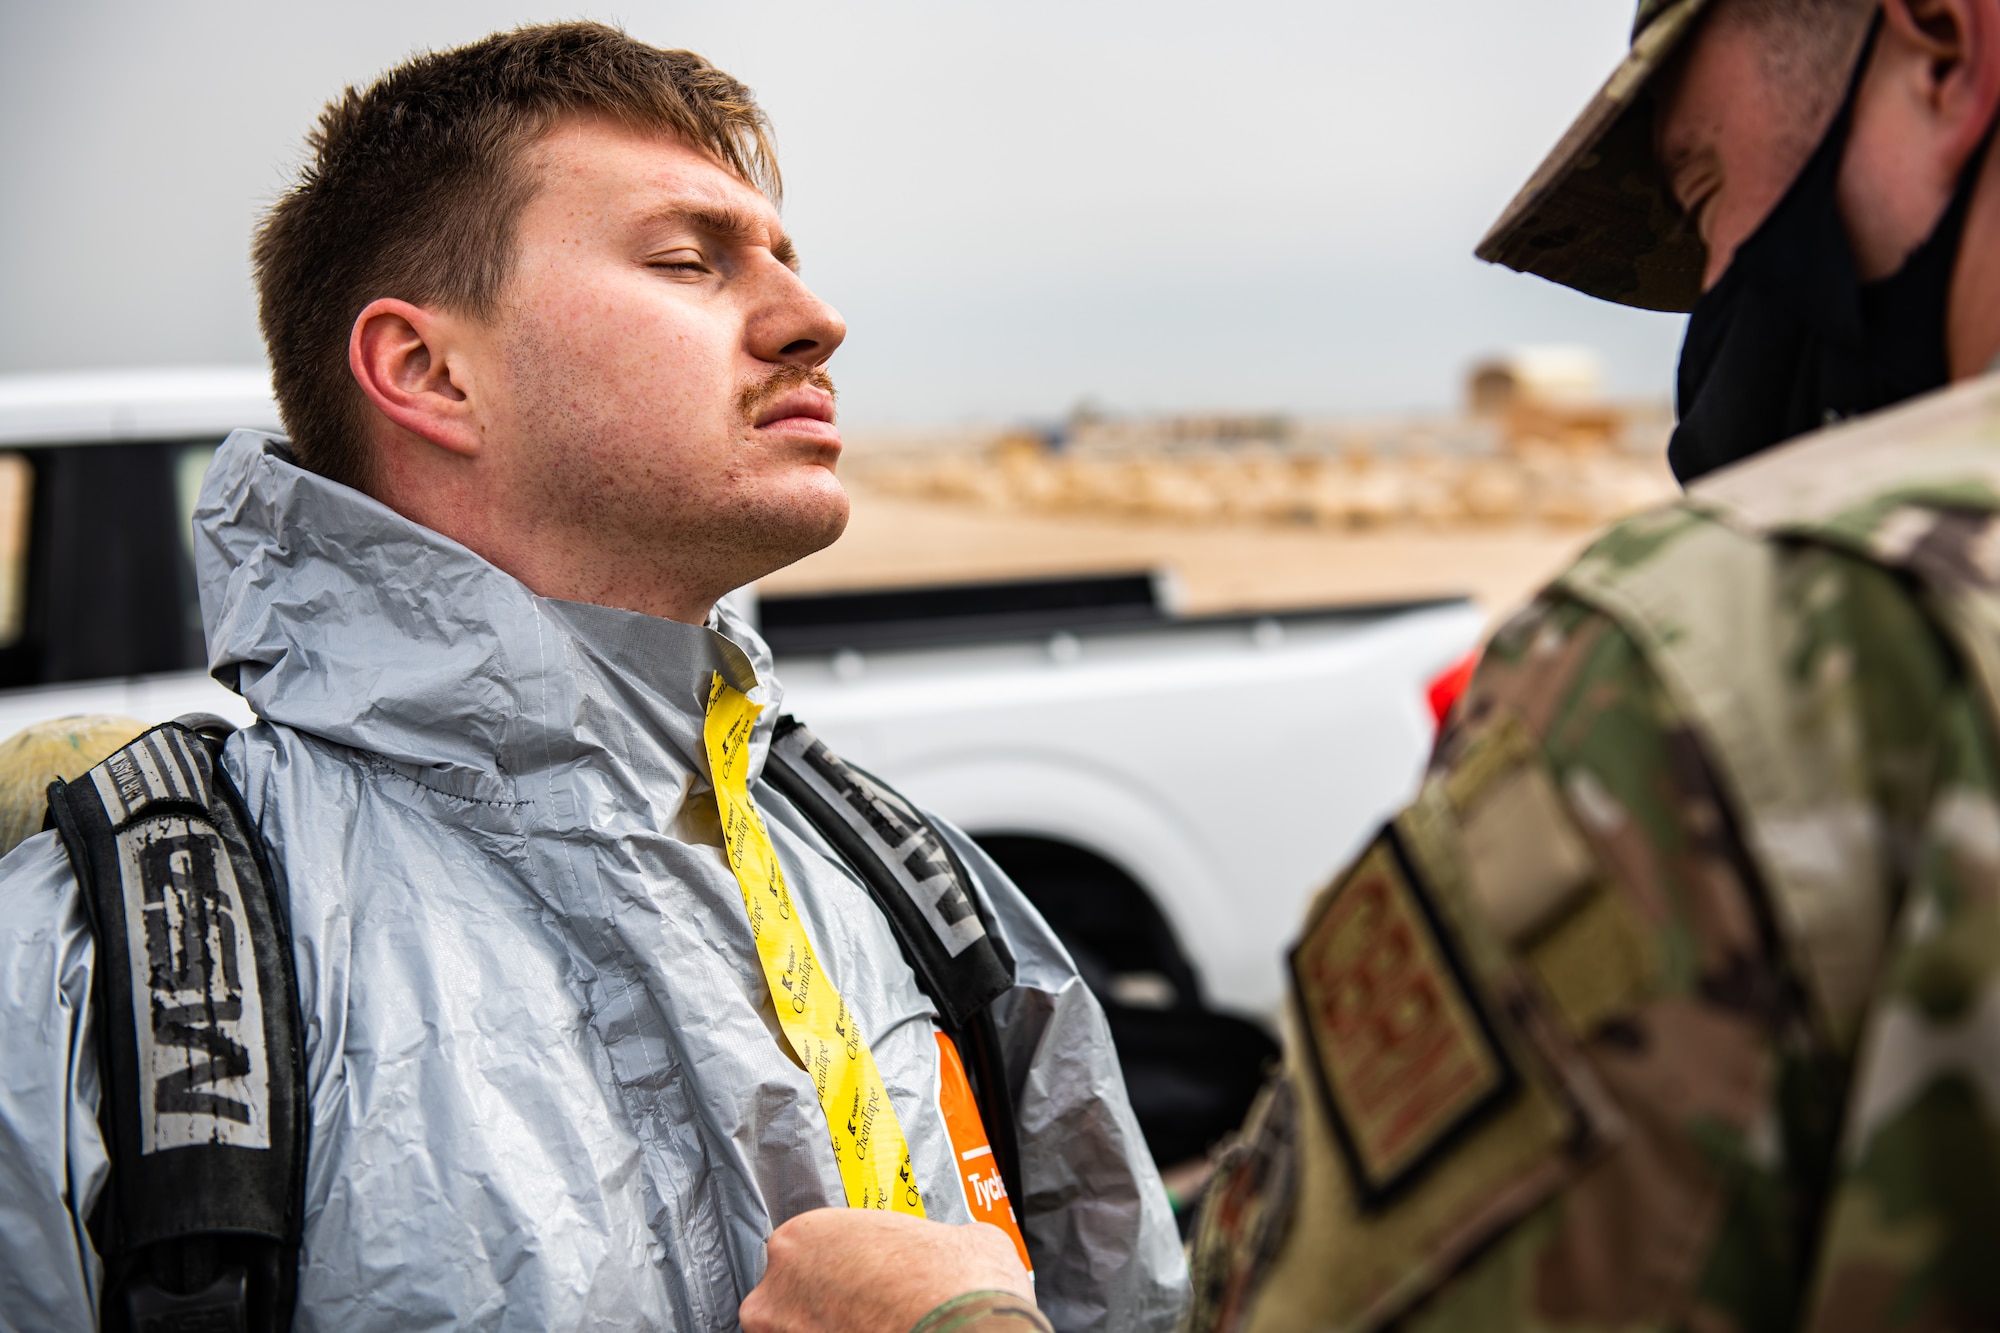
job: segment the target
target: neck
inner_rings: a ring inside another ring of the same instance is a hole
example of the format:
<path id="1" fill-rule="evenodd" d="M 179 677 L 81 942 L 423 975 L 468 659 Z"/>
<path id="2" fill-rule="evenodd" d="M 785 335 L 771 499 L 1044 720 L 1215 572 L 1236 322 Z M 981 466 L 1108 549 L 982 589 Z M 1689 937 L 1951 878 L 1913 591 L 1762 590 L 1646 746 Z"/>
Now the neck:
<path id="1" fill-rule="evenodd" d="M 705 624 L 720 596 L 739 584 L 720 580 L 699 551 L 673 552 L 652 545 L 611 541 L 603 524 L 580 529 L 538 503 L 509 503 L 516 490 L 475 461 L 427 448 L 382 448 L 378 438 L 377 463 L 367 486 L 372 496 L 407 519 L 461 544 L 520 582 L 538 596 L 627 610 L 689 624 Z"/>
<path id="2" fill-rule="evenodd" d="M 2000 135 L 1989 145 L 1969 209 L 1952 280 L 1947 317 L 1947 348 L 1952 379 L 1960 380 L 1985 373 L 2000 355 Z"/>
<path id="3" fill-rule="evenodd" d="M 619 549 L 595 534 L 543 522 L 492 522 L 493 515 L 481 515 L 469 523 L 433 522 L 424 515 L 405 513 L 408 517 L 461 543 L 542 597 L 626 610 L 689 624 L 705 624 L 722 591 L 713 577 L 666 552 L 653 549 Z"/>

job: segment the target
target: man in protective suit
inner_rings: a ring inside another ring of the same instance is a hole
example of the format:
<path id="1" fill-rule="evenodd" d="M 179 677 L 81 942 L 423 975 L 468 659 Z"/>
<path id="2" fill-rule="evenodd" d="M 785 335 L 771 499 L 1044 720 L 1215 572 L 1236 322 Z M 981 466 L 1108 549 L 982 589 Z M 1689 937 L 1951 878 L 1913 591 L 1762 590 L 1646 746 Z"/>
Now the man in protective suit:
<path id="1" fill-rule="evenodd" d="M 1691 311 L 1670 460 L 1689 490 L 1684 501 L 1617 526 L 1497 634 L 1441 738 L 1421 794 L 1313 904 L 1292 956 L 1286 1058 L 1206 1192 L 1191 1249 L 1195 1330 L 2000 1327 L 2000 823 L 2000 376 L 1983 375 L 2000 350 L 2000 172 L 1991 143 L 2000 96 L 2000 0 L 1644 0 L 1628 57 L 1480 246 L 1481 255 L 1621 303 Z M 859 1328 L 851 1293 L 815 1274 L 810 1247 L 899 1229 L 813 1214 L 774 1237 L 772 1270 L 745 1310 L 749 1328 Z M 952 1321 L 938 1326 L 1001 1330 L 1024 1316 Z"/>
<path id="2" fill-rule="evenodd" d="M 846 521 L 828 362 L 845 327 L 799 279 L 765 120 L 746 88 L 692 54 L 651 48 L 597 24 L 514 31 L 411 61 L 327 107 L 299 181 L 270 211 L 255 241 L 261 317 L 289 439 L 238 431 L 217 452 L 198 505 L 195 541 L 211 667 L 261 718 L 220 751 L 290 929 L 304 1078 L 297 1328 L 730 1329 L 762 1272 L 771 1229 L 809 1210 L 857 1204 L 974 1233 L 1023 1304 L 1031 1259 L 1039 1314 L 1063 1329 L 1163 1329 L 1182 1312 L 1186 1273 L 1172 1216 L 1128 1104 L 1103 1017 L 1047 926 L 975 843 L 872 787 L 874 807 L 964 891 L 947 925 L 960 940 L 996 939 L 1013 972 L 989 1010 L 1012 1120 L 1022 1186 L 1008 1208 L 959 1056 L 851 857 L 765 775 L 786 732 L 768 648 L 722 595 L 833 541 Z M 135 1161 L 202 1145 L 255 1148 L 288 1089 L 254 1069 L 256 996 L 213 1003 L 217 976 L 247 989 L 231 889 L 169 847 L 130 939 L 132 975 L 108 978 L 65 843 L 45 832 L 0 860 L 0 1328 L 213 1327 L 174 1303 L 208 1298 L 200 1252 L 147 1270 L 143 1310 L 103 1266 L 120 1234 L 105 1205 Z M 138 1155 L 120 1159 L 100 1127 L 102 996 L 128 984 L 138 999 L 144 1103 Z M 164 737 L 111 776 L 71 784 L 107 803 L 205 782 L 201 753 Z M 212 988 L 193 1008 L 168 1002 L 186 984 Z"/>

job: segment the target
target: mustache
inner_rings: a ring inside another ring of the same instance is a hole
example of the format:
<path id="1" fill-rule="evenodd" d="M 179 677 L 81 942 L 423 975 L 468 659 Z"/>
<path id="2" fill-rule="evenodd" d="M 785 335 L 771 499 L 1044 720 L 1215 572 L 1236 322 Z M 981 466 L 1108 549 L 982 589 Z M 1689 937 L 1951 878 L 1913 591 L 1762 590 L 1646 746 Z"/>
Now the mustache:
<path id="1" fill-rule="evenodd" d="M 743 388 L 738 395 L 738 413 L 746 424 L 754 424 L 757 415 L 770 403 L 799 387 L 810 384 L 837 399 L 837 390 L 829 374 L 821 368 L 790 365 L 777 368 L 762 379 Z"/>

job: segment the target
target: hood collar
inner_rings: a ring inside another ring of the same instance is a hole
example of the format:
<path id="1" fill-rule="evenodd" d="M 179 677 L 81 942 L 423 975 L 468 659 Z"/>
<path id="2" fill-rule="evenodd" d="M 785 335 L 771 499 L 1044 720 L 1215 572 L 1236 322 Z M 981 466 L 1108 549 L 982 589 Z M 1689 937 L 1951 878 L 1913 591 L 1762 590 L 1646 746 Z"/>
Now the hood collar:
<path id="1" fill-rule="evenodd" d="M 508 775 L 600 752 L 619 758 L 664 747 L 695 773 L 707 774 L 700 730 L 712 671 L 764 706 L 752 765 L 759 771 L 782 698 L 767 645 L 733 609 L 720 605 L 704 627 L 629 611 L 545 598 L 459 543 L 413 522 L 370 497 L 297 466 L 282 437 L 239 429 L 222 444 L 209 468 L 194 516 L 196 565 L 211 672 L 267 720 L 420 768 Z"/>

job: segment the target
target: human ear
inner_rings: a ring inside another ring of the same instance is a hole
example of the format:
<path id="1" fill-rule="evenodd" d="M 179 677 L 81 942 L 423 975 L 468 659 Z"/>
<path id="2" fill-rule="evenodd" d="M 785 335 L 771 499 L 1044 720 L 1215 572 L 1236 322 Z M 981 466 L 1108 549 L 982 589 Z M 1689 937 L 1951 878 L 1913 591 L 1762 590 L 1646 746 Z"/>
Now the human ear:
<path id="1" fill-rule="evenodd" d="M 470 457 L 479 452 L 481 439 L 469 390 L 467 357 L 457 355 L 458 328 L 453 318 L 397 299 L 383 298 L 370 303 L 357 317 L 350 333 L 349 362 L 353 376 L 374 407 L 395 426 L 450 452 Z"/>
<path id="2" fill-rule="evenodd" d="M 2000 100 L 2000 5 L 1993 0 L 1883 0 L 1884 43 L 1902 48 L 1911 90 L 1932 123 L 1930 138 L 1939 174 L 1955 181 L 1965 162 L 1984 140 Z"/>
<path id="3" fill-rule="evenodd" d="M 1873 281 L 1896 271 L 1934 229 L 1950 201 L 1969 158 L 1983 143 L 2000 101 L 2000 0 L 1882 0 L 1881 28 L 1857 97 L 1839 181 L 1839 204 L 1862 278 Z"/>

